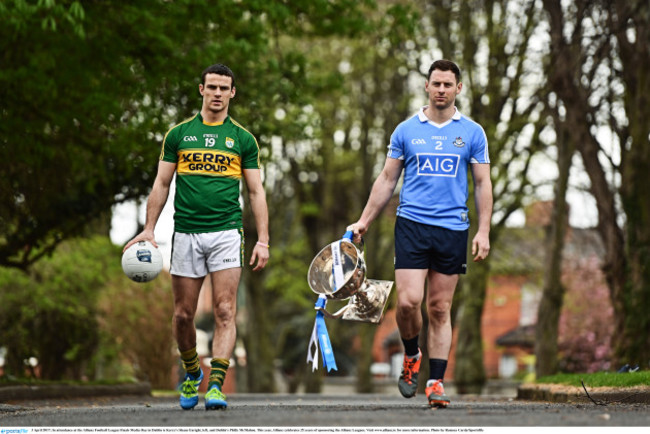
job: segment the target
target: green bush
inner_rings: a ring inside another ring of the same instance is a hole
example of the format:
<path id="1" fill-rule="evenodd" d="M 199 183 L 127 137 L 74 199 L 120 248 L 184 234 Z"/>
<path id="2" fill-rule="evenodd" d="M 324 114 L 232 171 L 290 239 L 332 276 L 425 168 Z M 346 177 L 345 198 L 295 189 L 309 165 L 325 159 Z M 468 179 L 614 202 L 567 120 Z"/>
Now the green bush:
<path id="1" fill-rule="evenodd" d="M 89 362 L 93 357 L 99 341 L 99 332 L 96 307 L 99 291 L 115 270 L 116 247 L 106 238 L 77 239 L 62 244 L 55 253 L 38 261 L 27 273 L 14 269 L 0 268 L 0 345 L 7 348 L 5 373 L 19 378 L 31 375 L 26 369 L 25 360 L 34 357 L 38 359 L 41 378 L 46 380 L 81 379 Z"/>
<path id="2" fill-rule="evenodd" d="M 176 362 L 171 327 L 173 305 L 170 276 L 164 272 L 152 282 L 141 284 L 133 282 L 124 275 L 121 268 L 121 247 L 113 245 L 107 237 L 69 240 L 61 244 L 51 256 L 40 260 L 26 273 L 19 270 L 0 267 L 0 347 L 6 347 L 4 374 L 15 378 L 36 377 L 45 380 L 147 380 L 156 388 L 169 388 L 171 371 Z M 38 368 L 32 369 L 24 362 L 33 356 L 38 359 Z"/>
<path id="3" fill-rule="evenodd" d="M 118 379 L 130 376 L 142 381 L 149 381 L 154 389 L 169 389 L 174 387 L 171 381 L 171 373 L 178 360 L 171 328 L 171 322 L 173 311 L 173 300 L 170 275 L 164 271 L 154 281 L 146 283 L 138 283 L 131 281 L 120 272 L 104 289 L 98 303 L 98 309 L 102 339 L 98 356 L 97 368 L 101 371 L 103 379 Z"/>

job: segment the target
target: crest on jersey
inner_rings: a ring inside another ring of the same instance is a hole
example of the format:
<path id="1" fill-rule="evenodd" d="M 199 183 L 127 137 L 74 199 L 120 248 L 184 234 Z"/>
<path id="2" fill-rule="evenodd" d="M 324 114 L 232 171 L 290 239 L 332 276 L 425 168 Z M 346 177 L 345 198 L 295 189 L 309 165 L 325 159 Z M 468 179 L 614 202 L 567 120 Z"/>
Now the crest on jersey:
<path id="1" fill-rule="evenodd" d="M 228 149 L 233 148 L 235 143 L 233 138 L 226 137 L 225 144 Z"/>
<path id="2" fill-rule="evenodd" d="M 465 142 L 463 141 L 462 137 L 458 137 L 454 140 L 453 145 L 460 148 L 461 147 L 465 146 Z"/>

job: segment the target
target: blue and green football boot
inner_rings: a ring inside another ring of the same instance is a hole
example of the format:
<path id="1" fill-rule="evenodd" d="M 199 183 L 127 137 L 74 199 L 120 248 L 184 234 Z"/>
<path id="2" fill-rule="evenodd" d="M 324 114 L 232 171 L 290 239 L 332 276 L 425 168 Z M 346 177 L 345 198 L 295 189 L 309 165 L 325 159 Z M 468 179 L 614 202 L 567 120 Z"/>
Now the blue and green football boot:
<path id="1" fill-rule="evenodd" d="M 194 408 L 198 403 L 198 389 L 201 382 L 204 376 L 202 370 L 199 370 L 199 378 L 194 378 L 191 374 L 187 373 L 183 382 L 180 389 L 180 406 L 185 410 L 189 410 Z"/>

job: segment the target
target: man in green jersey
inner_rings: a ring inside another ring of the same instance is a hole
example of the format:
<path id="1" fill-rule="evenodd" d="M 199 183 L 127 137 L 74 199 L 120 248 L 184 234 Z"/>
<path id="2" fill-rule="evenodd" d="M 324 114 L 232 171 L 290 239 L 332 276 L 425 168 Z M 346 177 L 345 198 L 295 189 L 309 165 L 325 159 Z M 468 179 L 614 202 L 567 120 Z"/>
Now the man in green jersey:
<path id="1" fill-rule="evenodd" d="M 209 67 L 202 73 L 199 91 L 203 98 L 201 112 L 171 128 L 165 135 L 156 178 L 147 202 L 147 215 L 144 230 L 125 245 L 125 249 L 137 241 L 147 240 L 155 245 L 154 228 L 168 197 L 172 180 L 176 174 L 174 229 L 172 247 L 171 270 L 174 301 L 173 329 L 186 373 L 181 390 L 180 404 L 183 409 L 192 409 L 198 404 L 198 389 L 203 377 L 196 348 L 196 332 L 194 321 L 199 295 L 205 276 L 210 274 L 215 322 L 210 376 L 205 401 L 206 409 L 227 408 L 226 398 L 221 390 L 236 339 L 236 295 L 244 260 L 242 214 L 239 201 L 240 181 L 242 177 L 246 183 L 250 204 L 255 220 L 258 237 L 249 262 L 255 272 L 264 268 L 269 258 L 268 210 L 260 173 L 259 146 L 254 136 L 228 115 L 229 104 L 236 92 L 233 73 L 226 65 L 218 64 Z"/>

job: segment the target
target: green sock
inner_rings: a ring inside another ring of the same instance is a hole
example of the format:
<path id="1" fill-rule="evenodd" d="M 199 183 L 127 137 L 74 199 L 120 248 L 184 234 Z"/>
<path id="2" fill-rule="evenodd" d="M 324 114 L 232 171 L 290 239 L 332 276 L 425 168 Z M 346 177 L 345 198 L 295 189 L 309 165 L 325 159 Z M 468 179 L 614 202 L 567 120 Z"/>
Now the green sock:
<path id="1" fill-rule="evenodd" d="M 200 361 L 195 347 L 185 351 L 181 351 L 181 358 L 185 371 L 191 375 L 196 378 L 200 375 Z"/>
<path id="2" fill-rule="evenodd" d="M 228 368 L 230 363 L 228 359 L 218 358 L 213 358 L 211 361 L 211 370 L 210 372 L 208 388 L 210 388 L 214 385 L 217 385 L 221 391 L 223 385 Z"/>

